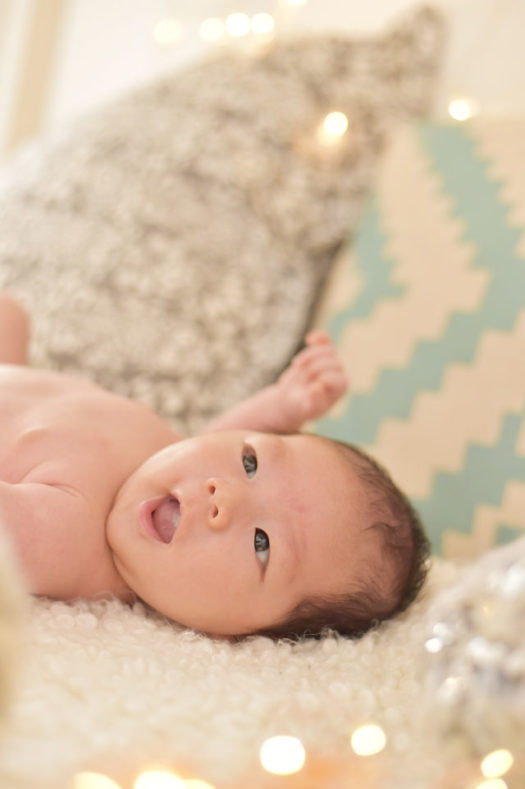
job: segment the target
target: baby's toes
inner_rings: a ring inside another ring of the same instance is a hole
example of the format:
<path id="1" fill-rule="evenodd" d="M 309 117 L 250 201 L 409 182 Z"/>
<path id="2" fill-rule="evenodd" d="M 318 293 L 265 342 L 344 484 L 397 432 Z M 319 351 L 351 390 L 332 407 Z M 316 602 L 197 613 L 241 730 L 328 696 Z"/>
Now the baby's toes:
<path id="1" fill-rule="evenodd" d="M 343 395 L 347 390 L 349 386 L 349 381 L 342 367 L 325 371 L 320 380 L 327 396 L 331 398 L 333 402 Z"/>
<path id="2" fill-rule="evenodd" d="M 338 356 L 334 353 L 330 347 L 322 346 L 316 346 L 314 347 L 305 349 L 299 354 L 295 358 L 292 366 L 297 375 L 303 376 L 305 380 L 309 381 L 318 376 L 323 374 L 326 370 L 332 370 L 342 368 L 341 362 Z"/>
<path id="3" fill-rule="evenodd" d="M 307 346 L 324 345 L 332 346 L 332 340 L 329 334 L 325 330 L 319 329 L 312 330 L 306 335 L 305 340 Z"/>
<path id="4" fill-rule="evenodd" d="M 326 372 L 325 374 L 317 378 L 309 384 L 308 391 L 309 411 L 308 418 L 312 419 L 322 416 L 346 391 L 348 384 L 345 374 L 337 372 Z"/>
<path id="5" fill-rule="evenodd" d="M 304 373 L 308 378 L 309 382 L 314 382 L 317 378 L 323 382 L 329 381 L 330 385 L 336 381 L 344 382 L 346 378 L 345 372 L 342 363 L 338 357 L 331 355 L 324 355 L 311 360 L 310 364 L 306 367 Z"/>

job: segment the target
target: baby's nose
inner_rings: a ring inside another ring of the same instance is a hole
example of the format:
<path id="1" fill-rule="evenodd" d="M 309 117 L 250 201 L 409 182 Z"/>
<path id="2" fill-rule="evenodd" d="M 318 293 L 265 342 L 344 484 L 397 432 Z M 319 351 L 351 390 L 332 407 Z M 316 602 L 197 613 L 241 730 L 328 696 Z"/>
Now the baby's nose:
<path id="1" fill-rule="evenodd" d="M 225 529 L 230 523 L 235 505 L 235 498 L 234 493 L 230 486 L 224 480 L 217 478 L 211 478 L 207 480 L 207 489 L 209 496 L 208 523 L 213 529 Z"/>

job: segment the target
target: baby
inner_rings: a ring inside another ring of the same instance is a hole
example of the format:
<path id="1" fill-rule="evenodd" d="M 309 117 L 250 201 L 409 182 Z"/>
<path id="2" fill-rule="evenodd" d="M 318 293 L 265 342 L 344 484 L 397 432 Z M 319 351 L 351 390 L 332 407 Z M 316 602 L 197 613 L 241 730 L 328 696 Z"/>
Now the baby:
<path id="1" fill-rule="evenodd" d="M 330 627 L 344 634 L 357 634 L 408 606 L 424 580 L 428 544 L 411 505 L 377 464 L 357 449 L 321 437 L 297 432 L 306 421 L 320 416 L 346 391 L 347 383 L 339 360 L 327 334 L 316 330 L 307 336 L 305 345 L 279 380 L 217 418 L 198 437 L 183 439 L 144 405 L 108 392 L 85 380 L 25 367 L 30 325 L 24 310 L 8 294 L 0 293 L 0 525 L 11 534 L 30 592 L 59 599 L 115 597 L 128 603 L 138 598 L 180 624 L 216 636 L 240 636 L 252 633 L 296 637 Z"/>

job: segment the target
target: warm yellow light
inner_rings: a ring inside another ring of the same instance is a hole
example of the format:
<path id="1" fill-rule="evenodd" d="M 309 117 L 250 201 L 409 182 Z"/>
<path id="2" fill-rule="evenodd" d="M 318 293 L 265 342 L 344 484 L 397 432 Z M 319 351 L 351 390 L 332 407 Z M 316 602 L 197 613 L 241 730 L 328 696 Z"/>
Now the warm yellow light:
<path id="1" fill-rule="evenodd" d="M 159 21 L 155 27 L 153 35 L 155 41 L 160 45 L 169 45 L 178 41 L 182 32 L 182 26 L 178 20 L 171 18 L 166 18 Z"/>
<path id="2" fill-rule="evenodd" d="M 481 763 L 481 771 L 486 778 L 499 778 L 508 772 L 514 763 L 514 759 L 510 751 L 506 749 L 499 749 L 487 754 Z"/>
<path id="3" fill-rule="evenodd" d="M 503 779 L 499 778 L 494 778 L 496 779 L 492 779 L 484 780 L 473 789 L 508 789 L 507 783 Z"/>
<path id="4" fill-rule="evenodd" d="M 351 736 L 351 744 L 352 748 L 357 755 L 364 756 L 370 756 L 379 753 L 386 746 L 386 735 L 380 726 L 373 724 L 369 724 L 360 727 L 353 732 Z"/>
<path id="5" fill-rule="evenodd" d="M 323 121 L 323 126 L 327 133 L 336 136 L 342 136 L 346 131 L 348 127 L 348 120 L 345 114 L 341 112 L 335 111 L 328 114 Z"/>
<path id="6" fill-rule="evenodd" d="M 305 750 L 299 739 L 289 736 L 275 736 L 265 741 L 261 747 L 260 752 L 260 757 L 261 763 L 264 769 L 271 773 L 281 775 L 291 774 L 300 771 L 304 765 L 305 759 Z"/>
<path id="7" fill-rule="evenodd" d="M 448 108 L 449 114 L 454 120 L 461 121 L 469 120 L 475 112 L 475 104 L 470 100 L 462 98 L 458 98 L 450 101 Z"/>
<path id="8" fill-rule="evenodd" d="M 338 143 L 346 132 L 348 128 L 349 124 L 347 116 L 343 113 L 338 111 L 328 113 L 318 128 L 317 134 L 318 140 L 322 145 L 330 146 Z"/>
<path id="9" fill-rule="evenodd" d="M 268 13 L 261 12 L 254 15 L 251 20 L 251 26 L 253 33 L 261 35 L 268 34 L 274 31 L 275 25 L 275 21 L 272 15 Z"/>
<path id="10" fill-rule="evenodd" d="M 197 779 L 186 779 L 184 782 L 185 789 L 216 789 L 212 785 L 205 781 Z"/>
<path id="11" fill-rule="evenodd" d="M 74 777 L 72 789 L 121 789 L 119 785 L 113 780 L 103 774 L 92 772 L 84 772 L 76 774 Z"/>
<path id="12" fill-rule="evenodd" d="M 142 773 L 136 780 L 134 784 L 134 789 L 185 789 L 185 783 L 183 780 L 172 773 L 160 770 L 153 770 Z"/>
<path id="13" fill-rule="evenodd" d="M 425 642 L 425 647 L 428 652 L 434 654 L 440 652 L 443 648 L 443 643 L 440 638 L 436 637 L 432 637 Z"/>
<path id="14" fill-rule="evenodd" d="M 211 42 L 219 41 L 225 35 L 225 27 L 223 21 L 218 18 L 208 18 L 203 21 L 200 26 L 200 36 L 204 41 Z"/>
<path id="15" fill-rule="evenodd" d="M 250 32 L 251 26 L 250 18 L 244 13 L 231 13 L 226 19 L 226 30 L 228 34 L 234 37 L 242 37 L 246 35 Z"/>

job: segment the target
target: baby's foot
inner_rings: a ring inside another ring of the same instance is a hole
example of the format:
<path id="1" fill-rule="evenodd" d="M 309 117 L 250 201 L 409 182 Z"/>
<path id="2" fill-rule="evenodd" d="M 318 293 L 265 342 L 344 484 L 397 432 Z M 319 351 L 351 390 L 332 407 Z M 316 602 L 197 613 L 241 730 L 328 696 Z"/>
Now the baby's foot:
<path id="1" fill-rule="evenodd" d="M 285 431 L 299 430 L 305 422 L 322 416 L 347 390 L 348 382 L 340 359 L 328 334 L 320 330 L 315 330 L 306 335 L 306 347 L 295 356 L 290 365 L 279 378 L 275 386 L 277 398 L 275 406 L 277 422 L 283 426 L 278 429 Z"/>

